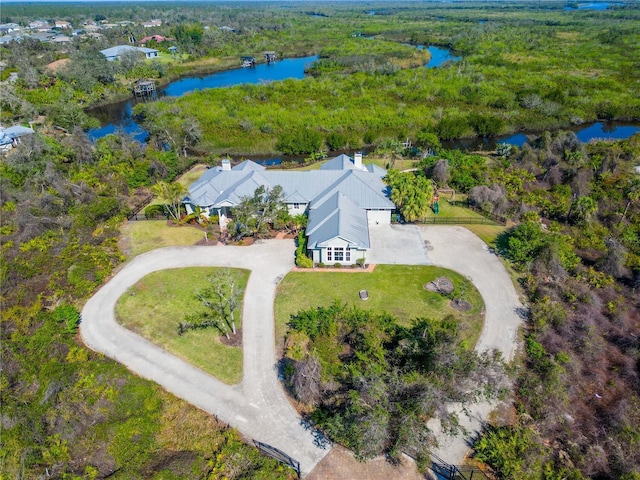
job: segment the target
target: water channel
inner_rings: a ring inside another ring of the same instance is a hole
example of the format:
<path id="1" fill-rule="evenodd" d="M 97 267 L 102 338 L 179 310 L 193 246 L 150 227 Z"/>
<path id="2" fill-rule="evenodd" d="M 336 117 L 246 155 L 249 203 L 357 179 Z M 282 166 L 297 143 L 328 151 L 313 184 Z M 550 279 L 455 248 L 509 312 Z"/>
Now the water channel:
<path id="1" fill-rule="evenodd" d="M 241 68 L 204 75 L 197 75 L 181 78 L 159 89 L 157 93 L 158 97 L 177 97 L 197 90 L 226 87 L 248 83 L 255 84 L 274 81 L 280 81 L 291 78 L 304 79 L 306 67 L 318 59 L 317 55 L 300 58 L 286 59 L 270 64 L 260 64 L 253 68 Z M 93 141 L 121 129 L 143 143 L 149 135 L 132 117 L 132 107 L 141 100 L 132 98 L 125 101 L 98 107 L 88 110 L 88 114 L 97 118 L 102 127 L 88 130 L 88 135 Z M 640 131 L 640 125 L 616 122 L 595 122 L 589 124 L 568 128 L 575 132 L 580 141 L 586 142 L 596 139 L 625 139 Z M 531 137 L 541 133 L 534 131 L 496 137 L 466 139 L 444 142 L 445 148 L 458 148 L 466 150 L 493 150 L 498 142 L 521 146 Z M 434 68 L 442 66 L 445 62 L 458 61 L 461 57 L 456 56 L 446 47 L 428 46 L 431 57 L 425 68 Z M 278 164 L 280 159 L 260 159 L 267 164 Z M 424 49 L 420 44 L 417 48 Z"/>
<path id="2" fill-rule="evenodd" d="M 259 64 L 252 68 L 240 68 L 208 74 L 183 77 L 157 90 L 157 97 L 178 97 L 194 91 L 209 88 L 229 87 L 246 83 L 256 84 L 289 79 L 302 79 L 305 75 L 305 69 L 313 62 L 317 60 L 317 56 L 287 59 L 269 64 Z M 140 141 L 146 141 L 148 134 L 132 119 L 132 109 L 135 104 L 144 100 L 136 98 L 132 98 L 124 101 L 90 109 L 86 112 L 100 121 L 102 127 L 91 129 L 87 132 L 90 138 L 94 140 L 116 132 L 119 128 Z"/>

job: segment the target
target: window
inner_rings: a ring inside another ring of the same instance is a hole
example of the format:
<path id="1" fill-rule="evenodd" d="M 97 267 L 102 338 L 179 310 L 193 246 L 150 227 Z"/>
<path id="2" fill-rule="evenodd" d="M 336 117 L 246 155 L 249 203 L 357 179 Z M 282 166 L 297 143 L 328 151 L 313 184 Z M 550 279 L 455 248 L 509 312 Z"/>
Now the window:
<path id="1" fill-rule="evenodd" d="M 334 247 L 334 261 L 336 262 L 340 262 L 344 261 L 344 248 L 342 247 Z"/>
<path id="2" fill-rule="evenodd" d="M 347 262 L 351 262 L 351 258 L 350 249 L 347 248 L 345 254 L 345 261 Z"/>
<path id="3" fill-rule="evenodd" d="M 333 261 L 332 260 L 332 247 L 327 247 L 326 251 L 327 253 L 327 262 Z"/>
<path id="4" fill-rule="evenodd" d="M 300 209 L 300 203 L 294 203 L 293 206 L 293 208 L 297 210 Z"/>

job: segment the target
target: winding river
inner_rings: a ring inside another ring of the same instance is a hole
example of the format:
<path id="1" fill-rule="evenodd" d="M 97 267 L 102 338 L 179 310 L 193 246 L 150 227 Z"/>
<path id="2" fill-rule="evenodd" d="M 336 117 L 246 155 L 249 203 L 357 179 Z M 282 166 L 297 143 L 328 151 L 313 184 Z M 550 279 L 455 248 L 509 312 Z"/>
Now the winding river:
<path id="1" fill-rule="evenodd" d="M 161 88 L 157 92 L 157 97 L 178 97 L 201 89 L 212 88 L 229 87 L 242 84 L 256 84 L 289 79 L 302 79 L 305 75 L 305 69 L 313 62 L 317 60 L 319 56 L 310 56 L 299 58 L 286 59 L 270 64 L 259 64 L 252 68 L 239 68 L 210 74 L 190 76 L 176 80 Z M 132 98 L 124 101 L 94 108 L 88 110 L 87 113 L 100 121 L 102 127 L 88 130 L 88 135 L 93 141 L 121 129 L 140 141 L 146 141 L 148 133 L 132 119 L 132 109 L 134 105 L 145 100 L 136 98 Z"/>
<path id="2" fill-rule="evenodd" d="M 178 97 L 201 89 L 229 87 L 246 83 L 255 84 L 288 79 L 301 79 L 305 77 L 305 70 L 313 62 L 317 60 L 318 55 L 299 58 L 286 59 L 270 64 L 260 64 L 253 68 L 240 68 L 203 75 L 188 76 L 172 82 L 158 90 L 157 97 Z M 89 130 L 88 135 L 93 141 L 119 130 L 123 130 L 141 142 L 147 141 L 148 134 L 132 117 L 132 109 L 135 104 L 144 100 L 133 98 L 124 101 L 90 109 L 87 113 L 100 121 L 101 127 Z M 635 124 L 616 122 L 595 122 L 579 126 L 568 128 L 576 133 L 579 140 L 586 142 L 596 139 L 625 139 L 640 131 L 640 124 Z M 528 140 L 528 136 L 536 135 L 541 132 L 532 131 L 512 135 L 484 138 L 463 139 L 444 143 L 446 148 L 458 148 L 466 150 L 493 150 L 498 142 L 521 146 Z M 436 68 L 441 66 L 446 62 L 457 61 L 461 59 L 445 47 L 417 45 L 419 49 L 426 49 L 431 53 L 431 57 L 425 68 Z M 267 164 L 278 164 L 280 159 L 262 159 Z"/>

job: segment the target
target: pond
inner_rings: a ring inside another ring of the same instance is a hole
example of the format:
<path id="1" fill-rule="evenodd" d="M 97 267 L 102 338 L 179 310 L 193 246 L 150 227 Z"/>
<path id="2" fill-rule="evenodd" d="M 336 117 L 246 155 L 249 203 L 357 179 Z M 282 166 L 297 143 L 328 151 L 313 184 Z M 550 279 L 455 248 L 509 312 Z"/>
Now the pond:
<path id="1" fill-rule="evenodd" d="M 291 78 L 298 79 L 304 78 L 306 69 L 313 61 L 317 60 L 318 56 L 309 56 L 300 58 L 286 59 L 270 64 L 260 64 L 252 68 L 240 68 L 203 75 L 190 76 L 179 79 L 159 89 L 157 93 L 158 97 L 170 96 L 177 97 L 191 92 L 208 88 L 228 87 L 247 83 L 256 84 L 283 80 Z M 92 141 L 122 129 L 140 141 L 145 141 L 149 135 L 132 119 L 132 109 L 135 104 L 145 100 L 134 98 L 124 101 L 90 109 L 86 112 L 99 120 L 101 124 L 100 128 L 91 129 L 87 132 Z"/>

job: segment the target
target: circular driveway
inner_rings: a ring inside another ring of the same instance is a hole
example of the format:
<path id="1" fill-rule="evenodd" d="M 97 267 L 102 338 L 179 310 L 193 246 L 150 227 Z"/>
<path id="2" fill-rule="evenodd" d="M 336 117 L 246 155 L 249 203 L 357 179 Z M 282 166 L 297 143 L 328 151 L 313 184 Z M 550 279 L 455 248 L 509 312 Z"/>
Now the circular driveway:
<path id="1" fill-rule="evenodd" d="M 227 422 L 248 437 L 275 446 L 300 462 L 303 474 L 309 473 L 332 447 L 319 443 L 317 434 L 303 426 L 297 413 L 290 404 L 278 379 L 276 366 L 273 307 L 277 284 L 293 266 L 294 244 L 285 240 L 269 240 L 247 247 L 216 246 L 163 248 L 140 255 L 127 264 L 88 301 L 82 311 L 81 336 L 88 347 L 120 362 L 139 375 L 156 382 L 172 393 Z M 251 270 L 243 308 L 243 381 L 230 387 L 121 326 L 115 320 L 115 305 L 119 297 L 146 275 L 157 270 L 196 266 L 215 266 L 244 268 Z M 485 322 L 476 349 L 482 351 L 497 349 L 507 361 L 512 359 L 517 345 L 517 334 L 521 321 L 518 312 L 520 306 L 515 289 L 506 270 L 500 261 L 476 235 L 461 227 L 404 225 L 389 227 L 376 226 L 371 229 L 372 248 L 384 246 L 379 252 L 372 251 L 367 261 L 381 263 L 432 264 L 452 269 L 470 278 L 483 297 L 486 310 Z M 439 422 L 431 420 L 430 426 L 437 434 L 440 446 L 435 453 L 451 464 L 458 464 L 468 449 L 467 438 L 447 436 L 439 431 Z M 460 418 L 462 425 L 472 434 L 480 429 L 481 424 L 495 405 L 487 402 L 466 407 L 467 415 Z M 462 412 L 460 406 L 452 405 L 452 409 Z"/>

